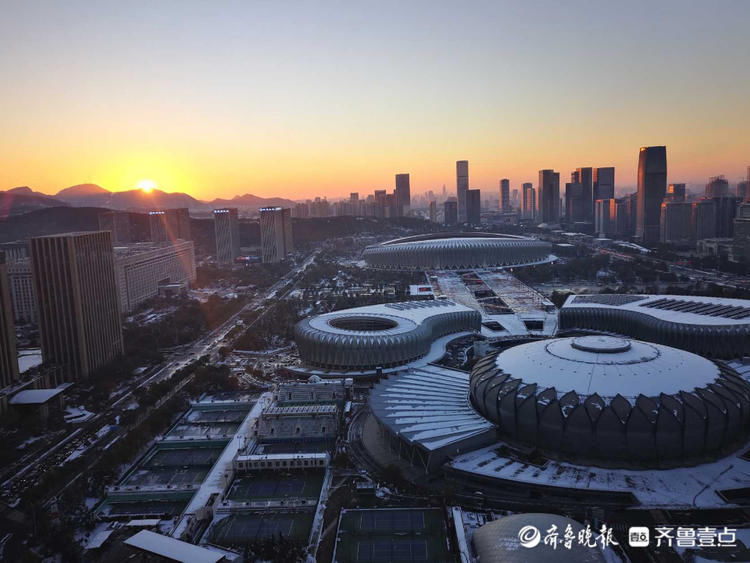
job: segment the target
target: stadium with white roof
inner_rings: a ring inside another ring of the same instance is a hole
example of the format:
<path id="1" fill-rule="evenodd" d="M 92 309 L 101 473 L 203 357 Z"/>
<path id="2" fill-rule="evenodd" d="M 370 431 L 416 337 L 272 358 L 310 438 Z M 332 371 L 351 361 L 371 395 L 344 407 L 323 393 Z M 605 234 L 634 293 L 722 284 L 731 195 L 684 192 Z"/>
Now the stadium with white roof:
<path id="1" fill-rule="evenodd" d="M 705 356 L 719 358 L 737 358 L 750 355 L 750 304 L 747 300 L 723 298 L 674 295 L 656 295 L 603 294 L 599 295 L 575 295 L 568 298 L 560 312 L 560 329 L 573 328 L 612 332 L 683 349 Z"/>
<path id="2" fill-rule="evenodd" d="M 551 244 L 534 238 L 503 234 L 483 233 L 440 233 L 405 237 L 370 246 L 365 249 L 363 255 L 368 266 L 380 269 L 405 270 L 446 270 L 500 267 L 515 267 L 546 263 L 556 259 L 551 253 Z"/>
<path id="3" fill-rule="evenodd" d="M 368 371 L 405 365 L 427 355 L 436 340 L 443 336 L 464 331 L 479 331 L 481 324 L 481 315 L 476 311 L 448 300 L 433 300 L 383 304 L 354 308 L 303 319 L 295 326 L 295 339 L 301 359 L 307 366 L 343 372 L 356 371 Z"/>

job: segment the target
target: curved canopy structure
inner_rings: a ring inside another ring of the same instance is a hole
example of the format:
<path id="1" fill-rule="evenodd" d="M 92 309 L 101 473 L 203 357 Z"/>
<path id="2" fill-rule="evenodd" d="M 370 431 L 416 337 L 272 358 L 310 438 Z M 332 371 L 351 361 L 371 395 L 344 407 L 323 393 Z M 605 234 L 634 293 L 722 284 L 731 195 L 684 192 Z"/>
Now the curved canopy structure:
<path id="1" fill-rule="evenodd" d="M 397 239 L 367 247 L 363 254 L 365 260 L 370 267 L 382 269 L 409 270 L 451 269 L 464 269 L 494 267 L 515 267 L 542 263 L 554 260 L 549 243 L 532 238 L 510 235 L 486 233 L 442 233 L 414 236 Z"/>

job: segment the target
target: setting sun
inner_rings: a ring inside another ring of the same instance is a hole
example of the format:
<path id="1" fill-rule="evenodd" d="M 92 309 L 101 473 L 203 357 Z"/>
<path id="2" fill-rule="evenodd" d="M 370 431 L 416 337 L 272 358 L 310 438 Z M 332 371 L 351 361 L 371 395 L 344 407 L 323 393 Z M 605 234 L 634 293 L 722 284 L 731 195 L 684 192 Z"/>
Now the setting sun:
<path id="1" fill-rule="evenodd" d="M 157 187 L 157 183 L 152 180 L 148 179 L 144 179 L 137 182 L 136 187 L 137 188 L 145 192 L 149 192 Z"/>

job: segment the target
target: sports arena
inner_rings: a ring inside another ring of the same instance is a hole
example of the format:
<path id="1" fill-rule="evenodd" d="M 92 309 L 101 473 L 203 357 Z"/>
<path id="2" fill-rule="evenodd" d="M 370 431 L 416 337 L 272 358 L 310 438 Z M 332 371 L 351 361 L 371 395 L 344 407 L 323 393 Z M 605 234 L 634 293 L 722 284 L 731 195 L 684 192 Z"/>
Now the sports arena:
<path id="1" fill-rule="evenodd" d="M 364 251 L 363 256 L 368 266 L 374 268 L 396 270 L 449 270 L 500 267 L 504 268 L 533 265 L 552 261 L 556 258 L 551 253 L 551 244 L 533 238 L 503 234 L 483 233 L 440 233 L 413 236 L 396 239 L 367 247 Z"/>

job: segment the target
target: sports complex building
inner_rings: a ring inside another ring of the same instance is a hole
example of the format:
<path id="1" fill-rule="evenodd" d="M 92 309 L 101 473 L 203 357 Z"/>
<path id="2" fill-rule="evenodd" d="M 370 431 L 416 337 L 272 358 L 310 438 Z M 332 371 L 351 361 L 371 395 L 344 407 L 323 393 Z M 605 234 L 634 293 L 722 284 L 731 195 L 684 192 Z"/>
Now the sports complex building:
<path id="1" fill-rule="evenodd" d="M 750 302 L 740 299 L 671 295 L 653 295 L 606 294 L 569 296 L 560 312 L 560 328 L 583 328 L 617 333 L 679 348 L 710 357 L 730 359 L 750 355 Z"/>
<path id="2" fill-rule="evenodd" d="M 506 268 L 551 262 L 555 258 L 551 253 L 551 244 L 533 238 L 501 234 L 483 233 L 439 233 L 406 237 L 389 241 L 368 247 L 364 250 L 363 256 L 368 266 L 373 268 L 397 270 L 449 270 L 498 267 Z"/>

